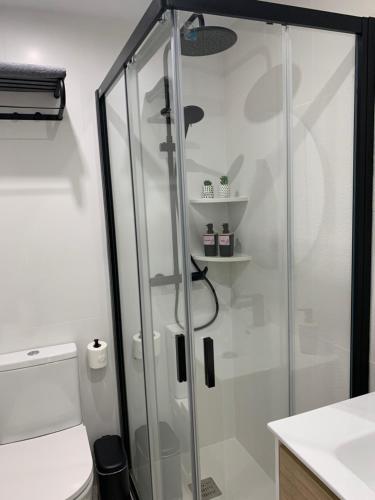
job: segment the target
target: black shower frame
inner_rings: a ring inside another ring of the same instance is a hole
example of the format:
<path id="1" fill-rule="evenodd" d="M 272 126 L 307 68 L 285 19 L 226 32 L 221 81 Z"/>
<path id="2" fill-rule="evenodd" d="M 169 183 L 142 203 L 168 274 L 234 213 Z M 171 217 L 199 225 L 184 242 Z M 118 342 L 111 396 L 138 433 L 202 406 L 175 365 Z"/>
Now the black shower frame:
<path id="1" fill-rule="evenodd" d="M 130 459 L 129 440 L 127 402 L 123 347 L 121 309 L 115 225 L 106 118 L 105 94 L 122 73 L 152 29 L 167 10 L 176 10 L 232 17 L 281 24 L 356 34 L 356 72 L 354 154 L 353 225 L 351 344 L 351 362 L 350 393 L 352 398 L 368 392 L 369 388 L 370 314 L 371 280 L 372 217 L 373 180 L 374 124 L 375 76 L 375 19 L 354 16 L 252 0 L 153 0 L 100 86 L 96 92 L 97 116 L 106 221 L 111 284 L 113 326 L 116 352 L 117 373 L 122 434 Z"/>

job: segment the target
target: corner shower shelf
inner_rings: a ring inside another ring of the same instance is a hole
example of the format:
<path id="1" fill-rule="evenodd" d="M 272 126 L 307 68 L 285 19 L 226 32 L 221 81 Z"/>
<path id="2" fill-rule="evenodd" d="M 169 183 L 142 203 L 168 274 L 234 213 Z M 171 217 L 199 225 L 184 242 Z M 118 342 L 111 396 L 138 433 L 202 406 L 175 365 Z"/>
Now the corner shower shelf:
<path id="1" fill-rule="evenodd" d="M 252 258 L 250 255 L 240 254 L 239 255 L 235 255 L 232 257 L 222 257 L 218 256 L 214 257 L 210 257 L 202 255 L 193 255 L 193 258 L 198 261 L 202 262 L 221 263 L 231 263 L 248 262 L 252 260 Z"/>
<path id="2" fill-rule="evenodd" d="M 231 203 L 248 202 L 249 198 L 245 196 L 237 196 L 239 197 L 219 198 L 220 197 L 214 198 L 205 198 L 191 199 L 190 202 L 192 204 L 208 204 L 227 203 Z"/>

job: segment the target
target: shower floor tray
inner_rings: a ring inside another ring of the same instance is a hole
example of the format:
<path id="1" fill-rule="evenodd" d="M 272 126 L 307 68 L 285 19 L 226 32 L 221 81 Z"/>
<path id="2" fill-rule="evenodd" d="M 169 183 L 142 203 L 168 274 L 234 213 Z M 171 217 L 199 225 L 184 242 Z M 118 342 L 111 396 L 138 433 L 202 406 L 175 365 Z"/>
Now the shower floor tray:
<path id="1" fill-rule="evenodd" d="M 274 482 L 257 463 L 240 443 L 237 439 L 231 438 L 218 443 L 201 448 L 200 459 L 202 481 L 213 478 L 212 479 L 221 493 L 217 496 L 202 496 L 202 500 L 216 499 L 221 500 L 274 500 L 275 496 L 275 486 Z M 183 500 L 191 500 L 191 492 L 188 487 Z"/>

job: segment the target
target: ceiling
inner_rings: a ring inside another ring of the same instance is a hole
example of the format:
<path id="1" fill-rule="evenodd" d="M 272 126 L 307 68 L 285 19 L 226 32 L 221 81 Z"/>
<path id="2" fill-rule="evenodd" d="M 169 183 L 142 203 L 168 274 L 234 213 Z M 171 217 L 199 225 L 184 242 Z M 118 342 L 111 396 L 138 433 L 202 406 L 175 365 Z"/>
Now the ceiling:
<path id="1" fill-rule="evenodd" d="M 45 10 L 49 11 L 88 15 L 112 18 L 117 18 L 126 20 L 133 24 L 137 23 L 145 11 L 151 0 L 0 0 L 0 7 L 20 7 L 35 10 Z M 338 11 L 344 13 L 358 15 L 374 15 L 375 9 L 373 0 L 270 0 L 273 2 L 325 10 Z"/>
<path id="2" fill-rule="evenodd" d="M 130 22 L 135 23 L 139 20 L 145 11 L 151 0 L 63 0 L 0 0 L 0 7 L 20 7 L 32 10 L 44 10 L 64 13 L 83 14 L 96 16 L 126 19 Z"/>

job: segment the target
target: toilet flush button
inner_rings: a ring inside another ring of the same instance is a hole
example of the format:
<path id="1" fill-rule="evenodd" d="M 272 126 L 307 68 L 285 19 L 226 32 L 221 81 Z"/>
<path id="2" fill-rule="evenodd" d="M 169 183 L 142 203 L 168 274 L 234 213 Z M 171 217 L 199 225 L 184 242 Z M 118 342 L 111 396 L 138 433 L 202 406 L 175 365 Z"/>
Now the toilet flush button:
<path id="1" fill-rule="evenodd" d="M 28 352 L 27 355 L 30 356 L 34 356 L 40 353 L 40 351 L 38 350 L 32 350 Z"/>

